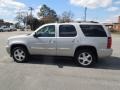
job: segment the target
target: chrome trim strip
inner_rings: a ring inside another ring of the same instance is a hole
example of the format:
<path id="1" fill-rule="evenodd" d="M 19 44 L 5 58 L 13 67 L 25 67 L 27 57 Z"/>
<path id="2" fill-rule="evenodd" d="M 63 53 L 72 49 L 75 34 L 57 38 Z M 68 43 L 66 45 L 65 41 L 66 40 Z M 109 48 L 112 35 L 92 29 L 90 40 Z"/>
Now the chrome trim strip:
<path id="1" fill-rule="evenodd" d="M 58 50 L 70 50 L 70 48 L 58 48 Z"/>
<path id="2" fill-rule="evenodd" d="M 31 47 L 31 49 L 35 49 L 46 50 L 55 50 L 57 48 L 48 48 L 36 47 Z"/>

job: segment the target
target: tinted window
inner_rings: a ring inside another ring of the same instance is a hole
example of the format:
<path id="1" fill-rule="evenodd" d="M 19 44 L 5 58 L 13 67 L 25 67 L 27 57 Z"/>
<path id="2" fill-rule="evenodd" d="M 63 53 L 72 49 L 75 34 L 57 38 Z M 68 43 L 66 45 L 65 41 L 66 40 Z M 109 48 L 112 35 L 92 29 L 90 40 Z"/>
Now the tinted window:
<path id="1" fill-rule="evenodd" d="M 75 37 L 77 34 L 75 27 L 72 25 L 60 25 L 59 30 L 59 36 L 62 37 Z"/>
<path id="2" fill-rule="evenodd" d="M 46 26 L 42 28 L 37 32 L 37 36 L 40 37 L 55 37 L 55 26 L 53 25 L 48 25 L 50 26 Z"/>
<path id="3" fill-rule="evenodd" d="M 101 25 L 80 25 L 81 28 L 85 36 L 92 37 L 107 37 L 106 33 L 104 29 Z"/>

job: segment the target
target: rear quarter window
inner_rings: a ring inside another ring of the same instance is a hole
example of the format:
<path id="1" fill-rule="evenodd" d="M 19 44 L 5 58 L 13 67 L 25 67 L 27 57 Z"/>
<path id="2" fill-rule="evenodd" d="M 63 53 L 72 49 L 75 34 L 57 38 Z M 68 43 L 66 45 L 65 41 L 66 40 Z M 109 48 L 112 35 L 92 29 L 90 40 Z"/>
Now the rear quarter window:
<path id="1" fill-rule="evenodd" d="M 107 37 L 107 35 L 103 27 L 104 26 L 98 25 L 80 25 L 80 27 L 85 36 L 90 37 Z"/>

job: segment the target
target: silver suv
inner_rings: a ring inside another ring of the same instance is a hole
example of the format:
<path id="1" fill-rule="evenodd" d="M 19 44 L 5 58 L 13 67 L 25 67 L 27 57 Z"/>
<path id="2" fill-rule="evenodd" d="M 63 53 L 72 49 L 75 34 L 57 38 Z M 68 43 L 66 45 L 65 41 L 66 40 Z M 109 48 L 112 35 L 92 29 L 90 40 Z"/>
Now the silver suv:
<path id="1" fill-rule="evenodd" d="M 23 35 L 11 37 L 8 39 L 6 49 L 7 47 L 7 51 L 13 58 L 16 62 L 20 63 L 24 62 L 28 60 L 30 55 L 42 55 L 61 56 L 67 56 L 74 57 L 75 61 L 80 65 L 84 67 L 87 67 L 92 65 L 98 60 L 96 59 L 109 56 L 112 54 L 111 43 L 112 45 L 112 40 L 110 32 L 108 31 L 104 25 L 97 23 L 54 23 L 50 24 L 47 24 L 42 26 L 36 30 L 36 31 L 29 35 Z"/>

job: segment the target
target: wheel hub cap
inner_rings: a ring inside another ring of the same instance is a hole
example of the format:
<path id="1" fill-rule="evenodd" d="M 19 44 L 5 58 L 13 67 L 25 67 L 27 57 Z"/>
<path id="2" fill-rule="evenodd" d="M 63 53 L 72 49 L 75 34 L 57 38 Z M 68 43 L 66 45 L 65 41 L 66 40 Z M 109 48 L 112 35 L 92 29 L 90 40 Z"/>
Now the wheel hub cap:
<path id="1" fill-rule="evenodd" d="M 84 52 L 85 53 L 81 53 L 78 58 L 78 62 L 83 65 L 86 66 L 91 64 L 92 60 L 92 55 L 90 53 Z"/>
<path id="2" fill-rule="evenodd" d="M 19 61 L 23 61 L 25 58 L 25 52 L 23 50 L 19 49 L 18 49 L 14 51 L 14 55 L 15 59 Z"/>

